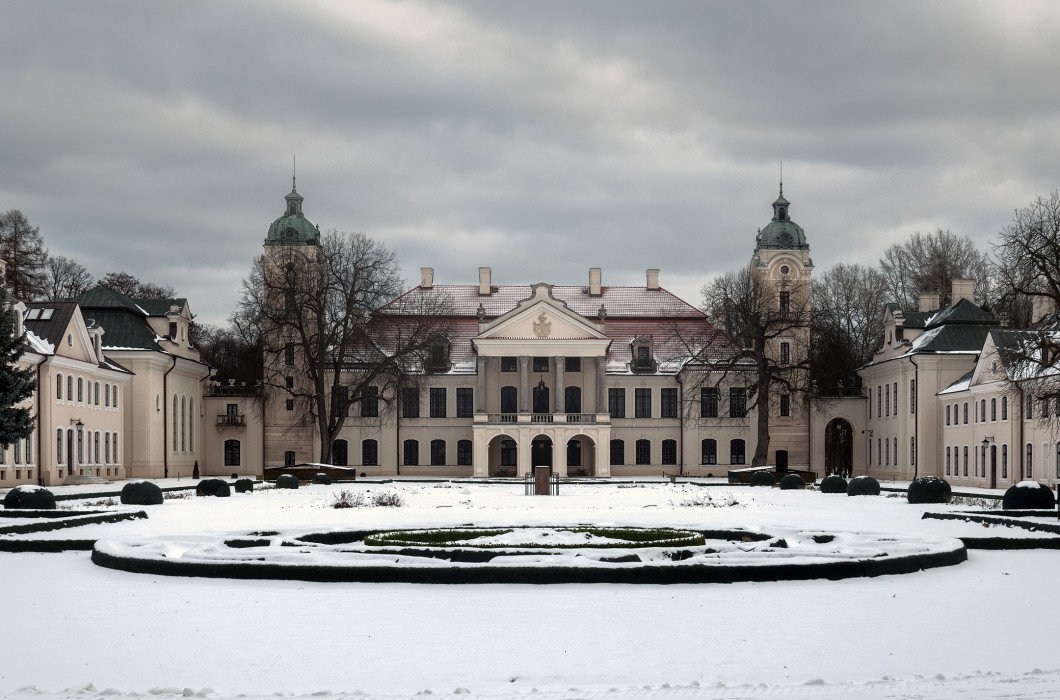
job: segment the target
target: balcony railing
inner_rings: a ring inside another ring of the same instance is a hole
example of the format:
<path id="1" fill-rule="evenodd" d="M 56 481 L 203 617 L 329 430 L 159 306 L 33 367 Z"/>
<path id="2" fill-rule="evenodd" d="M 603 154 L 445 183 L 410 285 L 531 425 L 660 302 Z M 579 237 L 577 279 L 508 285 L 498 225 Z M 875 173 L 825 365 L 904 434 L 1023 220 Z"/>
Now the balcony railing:
<path id="1" fill-rule="evenodd" d="M 597 414 L 573 413 L 492 413 L 487 415 L 486 419 L 487 423 L 504 423 L 508 424 L 519 423 L 562 423 L 595 424 L 599 422 Z"/>
<path id="2" fill-rule="evenodd" d="M 245 416 L 236 414 L 219 414 L 217 418 L 217 427 L 245 427 Z"/>

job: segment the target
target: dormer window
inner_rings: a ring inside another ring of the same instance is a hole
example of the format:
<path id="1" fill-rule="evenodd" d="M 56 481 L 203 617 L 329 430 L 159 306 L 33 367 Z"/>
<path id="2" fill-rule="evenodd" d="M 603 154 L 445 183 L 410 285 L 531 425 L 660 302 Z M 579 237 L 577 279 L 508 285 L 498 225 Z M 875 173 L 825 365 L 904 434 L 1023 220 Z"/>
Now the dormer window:
<path id="1" fill-rule="evenodd" d="M 655 369 L 655 363 L 653 355 L 653 342 L 651 338 L 646 337 L 642 337 L 634 340 L 631 347 L 632 353 L 632 370 L 636 372 L 653 372 Z"/>
<path id="2" fill-rule="evenodd" d="M 428 370 L 438 372 L 444 372 L 450 370 L 450 362 L 449 358 L 450 350 L 450 342 L 446 339 L 434 341 L 430 346 L 428 357 Z"/>

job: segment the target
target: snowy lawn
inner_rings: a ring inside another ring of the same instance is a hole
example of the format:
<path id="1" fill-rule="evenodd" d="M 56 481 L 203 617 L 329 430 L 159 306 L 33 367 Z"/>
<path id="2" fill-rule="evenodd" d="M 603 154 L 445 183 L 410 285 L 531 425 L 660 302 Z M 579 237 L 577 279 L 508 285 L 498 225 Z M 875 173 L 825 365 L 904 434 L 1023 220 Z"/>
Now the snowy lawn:
<path id="1" fill-rule="evenodd" d="M 0 637 L 0 697 L 24 699 L 197 694 L 218 699 L 242 696 L 398 697 L 468 691 L 472 697 L 645 698 L 1043 698 L 1060 696 L 1060 662 L 1053 648 L 1060 612 L 1050 597 L 1060 572 L 1060 551 L 987 552 L 972 550 L 964 564 L 899 576 L 833 581 L 652 586 L 611 584 L 434 586 L 174 578 L 123 573 L 92 566 L 88 553 L 0 554 L 5 630 Z M 236 494 L 229 498 L 184 498 L 145 508 L 149 520 L 85 526 L 33 537 L 141 541 L 159 537 L 211 537 L 265 530 L 393 529 L 422 527 L 592 525 L 710 529 L 790 528 L 932 536 L 1042 536 L 1013 528 L 919 518 L 925 510 L 962 510 L 954 506 L 910 505 L 898 498 L 828 495 L 812 492 L 658 483 L 565 486 L 556 497 L 524 497 L 522 484 L 478 485 L 454 483 L 347 484 Z M 403 507 L 331 508 L 337 493 L 344 491 L 397 491 L 404 499 Z"/>

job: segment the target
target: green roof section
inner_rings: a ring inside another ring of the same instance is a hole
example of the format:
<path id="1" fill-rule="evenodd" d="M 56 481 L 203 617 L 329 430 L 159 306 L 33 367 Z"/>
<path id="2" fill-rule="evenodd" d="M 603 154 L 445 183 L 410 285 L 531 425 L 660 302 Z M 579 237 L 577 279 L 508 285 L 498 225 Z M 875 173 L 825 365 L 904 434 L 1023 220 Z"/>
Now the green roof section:
<path id="1" fill-rule="evenodd" d="M 780 194 L 772 205 L 774 213 L 771 222 L 758 232 L 755 252 L 764 249 L 808 250 L 809 248 L 804 229 L 789 218 L 790 203 L 783 195 L 783 190 L 781 185 Z"/>
<path id="2" fill-rule="evenodd" d="M 264 245 L 319 245 L 320 229 L 306 219 L 302 210 L 303 197 L 297 192 L 295 181 L 292 177 L 292 190 L 286 197 L 286 209 L 284 214 L 271 223 Z"/>

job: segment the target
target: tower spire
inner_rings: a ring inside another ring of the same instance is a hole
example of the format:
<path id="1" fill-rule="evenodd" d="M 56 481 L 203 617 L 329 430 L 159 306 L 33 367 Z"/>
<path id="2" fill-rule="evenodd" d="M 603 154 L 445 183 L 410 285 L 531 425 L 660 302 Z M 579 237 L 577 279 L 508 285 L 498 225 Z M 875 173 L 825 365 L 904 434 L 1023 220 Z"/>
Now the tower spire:
<path id="1" fill-rule="evenodd" d="M 783 196 L 783 162 L 781 159 L 780 164 L 780 175 L 779 192 L 780 196 Z"/>
<path id="2" fill-rule="evenodd" d="M 294 152 L 292 155 L 292 190 L 296 190 L 296 155 Z"/>

